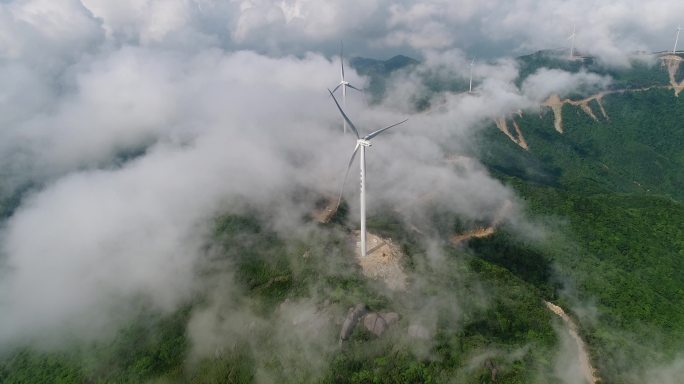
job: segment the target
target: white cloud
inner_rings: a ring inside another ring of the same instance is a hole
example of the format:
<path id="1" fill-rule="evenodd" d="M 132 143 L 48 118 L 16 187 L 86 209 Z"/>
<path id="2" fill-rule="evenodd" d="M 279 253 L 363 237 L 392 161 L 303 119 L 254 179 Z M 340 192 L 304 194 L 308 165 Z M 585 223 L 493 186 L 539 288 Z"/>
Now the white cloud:
<path id="1" fill-rule="evenodd" d="M 554 69 L 541 68 L 525 79 L 522 85 L 522 91 L 528 95 L 531 99 L 540 103 L 553 94 L 558 94 L 562 97 L 574 92 L 587 93 L 596 91 L 605 88 L 610 82 L 610 78 L 608 77 L 582 71 L 575 73 L 570 73 L 565 71 Z"/>
<path id="2" fill-rule="evenodd" d="M 0 286 L 0 339 L 4 345 L 26 339 L 57 343 L 75 331 L 86 340 L 100 334 L 125 315 L 128 302 L 145 299 L 160 310 L 170 310 L 190 294 L 196 282 L 193 268 L 201 256 L 209 218 L 224 211 L 239 211 L 247 204 L 275 216 L 273 223 L 290 232 L 306 211 L 291 198 L 300 189 L 335 194 L 354 141 L 341 136 L 340 118 L 324 88 L 335 85 L 339 65 L 318 54 L 275 58 L 248 51 L 226 52 L 212 47 L 198 50 L 152 44 L 111 46 L 103 42 L 103 47 L 73 64 L 63 64 L 66 75 L 56 84 L 43 77 L 18 78 L 17 90 L 25 83 L 42 92 L 41 103 L 26 106 L 21 92 L 9 92 L 7 101 L 12 107 L 33 109 L 1 128 L 0 161 L 9 177 L 2 180 L 6 193 L 13 187 L 35 182 L 37 187 L 5 222 L 0 245 L 5 267 Z M 369 153 L 369 210 L 374 213 L 385 203 L 421 207 L 416 197 L 437 191 L 435 200 L 470 217 L 490 217 L 513 194 L 479 167 L 457 175 L 444 166 L 442 148 L 434 141 L 441 137 L 418 119 L 377 141 Z M 397 120 L 404 115 L 383 106 L 366 107 L 360 98 L 350 98 L 349 111 L 361 129 L 370 130 Z M 143 147 L 138 157 L 119 166 L 111 164 L 114 156 Z M 349 69 L 347 78 L 359 87 L 365 82 Z M 30 67 L 18 59 L 13 62 L 18 71 Z M 353 209 L 357 200 L 349 195 Z"/>
<path id="3" fill-rule="evenodd" d="M 670 31 L 683 4 L 664 0 L 654 4 L 607 2 L 546 3 L 523 1 L 412 2 L 364 1 L 108 1 L 96 0 L 70 1 L 26 0 L 0 3 L 0 167 L 3 171 L 0 193 L 3 197 L 28 184 L 36 187 L 2 225 L 0 288 L 0 346 L 31 339 L 56 344 L 76 331 L 87 340 L 117 325 L 135 299 L 148 302 L 159 310 L 171 310 L 191 294 L 198 283 L 193 270 L 201 256 L 210 216 L 251 205 L 272 214 L 279 230 L 290 230 L 306 210 L 290 197 L 303 189 L 335 194 L 354 141 L 341 135 L 340 119 L 324 88 L 335 85 L 339 67 L 317 51 L 336 52 L 341 38 L 353 51 L 375 57 L 387 51 L 424 50 L 424 64 L 413 74 L 397 74 L 384 103 L 370 108 L 359 98 L 350 98 L 349 111 L 358 126 L 368 130 L 394 122 L 408 114 L 411 97 L 424 89 L 420 75 L 465 79 L 469 61 L 458 46 L 512 42 L 511 49 L 532 49 L 562 45 L 573 20 L 578 22 L 578 49 L 601 55 L 608 62 L 621 63 L 625 52 L 639 46 L 657 46 L 655 38 Z M 490 123 L 492 118 L 534 106 L 550 92 L 570 92 L 580 86 L 604 85 L 606 80 L 590 74 L 540 71 L 519 88 L 514 83 L 518 73 L 514 62 L 506 59 L 491 63 L 477 62 L 475 74 L 479 96 L 445 93 L 432 96 L 435 113 L 412 117 L 410 122 L 377 139 L 369 153 L 369 210 L 374 214 L 384 204 L 404 208 L 403 215 L 414 220 L 429 202 L 467 217 L 491 220 L 514 194 L 474 162 L 456 172 L 444 163 L 445 152 L 458 152 L 468 145 L 473 130 Z M 138 151 L 136 159 L 121 164 L 113 162 L 115 156 Z M 348 80 L 359 86 L 366 81 L 349 69 Z M 357 203 L 352 187 L 347 190 L 354 217 Z"/>

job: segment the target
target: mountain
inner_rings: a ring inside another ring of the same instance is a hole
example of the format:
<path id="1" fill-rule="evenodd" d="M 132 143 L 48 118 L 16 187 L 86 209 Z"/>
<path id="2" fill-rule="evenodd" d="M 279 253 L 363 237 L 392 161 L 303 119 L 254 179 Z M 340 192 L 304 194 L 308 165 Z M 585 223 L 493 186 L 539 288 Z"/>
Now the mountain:
<path id="1" fill-rule="evenodd" d="M 557 223 L 542 253 L 546 261 L 553 264 L 558 278 L 572 281 L 575 298 L 590 304 L 594 316 L 580 315 L 583 332 L 602 377 L 607 382 L 635 382 L 636 372 L 644 368 L 643 361 L 668 361 L 676 356 L 684 342 L 684 279 L 677 273 L 684 265 L 684 171 L 684 105 L 677 95 L 677 80 L 682 78 L 681 68 L 673 69 L 667 56 L 652 65 L 638 63 L 628 70 L 605 70 L 590 62 L 565 69 L 576 71 L 582 69 L 612 76 L 614 80 L 608 91 L 598 95 L 580 95 L 568 99 L 555 110 L 550 106 L 543 107 L 540 114 L 525 114 L 507 119 L 510 124 L 514 121 L 527 146 L 526 150 L 503 134 L 493 125 L 481 136 L 488 149 L 481 158 L 494 174 L 517 190 L 527 203 L 531 215 L 562 218 L 563 223 Z M 553 67 L 555 61 L 540 53 L 521 58 L 523 73 L 531 73 L 540 66 Z M 556 125 L 560 117 L 562 130 Z"/>
<path id="2" fill-rule="evenodd" d="M 541 51 L 518 59 L 519 72 L 518 85 L 541 68 L 553 68 L 575 73 L 582 71 L 610 77 L 611 82 L 607 89 L 592 93 L 550 98 L 539 109 L 499 119 L 482 132 L 472 156 L 480 159 L 494 175 L 517 191 L 527 204 L 529 215 L 545 221 L 556 218 L 547 241 L 540 245 L 517 245 L 510 235 L 501 233 L 471 240 L 469 244 L 479 258 L 504 268 L 535 287 L 549 300 L 555 299 L 568 307 L 576 306 L 581 330 L 600 375 L 605 382 L 639 382 L 638 375 L 653 361 L 667 362 L 677 357 L 684 342 L 684 279 L 677 273 L 684 265 L 684 105 L 679 97 L 684 73 L 679 57 L 669 54 L 643 57 L 624 69 L 606 68 L 589 57 L 582 60 L 568 60 L 556 51 Z M 461 84 L 460 92 L 466 91 L 466 84 Z"/>
<path id="3" fill-rule="evenodd" d="M 402 55 L 398 55 L 386 60 L 381 60 L 359 57 L 355 57 L 350 60 L 350 65 L 362 75 L 385 75 L 399 69 L 416 65 L 420 62 L 412 58 Z"/>
<path id="4" fill-rule="evenodd" d="M 361 75 L 369 77 L 368 91 L 374 101 L 379 101 L 386 90 L 386 82 L 391 74 L 402 69 L 408 70 L 419 63 L 417 60 L 403 55 L 398 55 L 386 60 L 381 60 L 358 57 L 350 58 L 350 65 Z"/>
<path id="5" fill-rule="evenodd" d="M 666 364 L 676 358 L 684 341 L 684 239 L 684 107 L 675 93 L 683 71 L 666 58 L 634 63 L 628 70 L 607 69 L 590 59 L 568 61 L 549 51 L 518 58 L 519 84 L 541 68 L 556 68 L 575 73 L 584 71 L 612 77 L 608 90 L 592 93 L 550 97 L 539 110 L 498 118 L 479 132 L 470 156 L 480 159 L 491 174 L 513 189 L 524 202 L 527 216 L 546 231 L 540 240 L 520 236 L 514 228 L 486 223 L 474 223 L 438 209 L 428 215 L 439 232 L 433 245 L 444 255 L 439 263 L 424 262 L 436 256 L 419 239 L 423 234 L 400 219 L 391 209 L 369 218 L 369 230 L 387 240 L 387 259 L 402 253 L 398 265 L 412 289 L 392 290 L 376 279 L 363 277 L 366 270 L 355 264 L 351 241 L 356 226 L 347 220 L 345 205 L 331 220 L 296 238 L 286 237 L 272 229 L 268 218 L 248 210 L 242 215 L 220 215 L 211 223 L 213 230 L 199 274 L 224 296 L 201 291 L 172 313 L 155 313 L 141 303 L 138 315 L 129 325 L 116 331 L 110 341 L 83 346 L 76 341 L 68 352 L 52 352 L 24 346 L 0 358 L 0 383 L 99 382 L 134 383 L 286 382 L 361 383 L 379 382 L 550 383 L 582 382 L 582 377 L 564 372 L 565 351 L 574 351 L 574 341 L 545 300 L 564 308 L 586 345 L 597 376 L 605 383 L 638 383 L 654 364 Z M 419 62 L 404 55 L 385 60 L 353 58 L 350 65 L 370 79 L 369 89 L 377 102 L 382 99 L 388 79 L 398 71 L 411 71 Z M 467 84 L 458 78 L 446 84 L 433 84 L 432 92 L 463 92 Z M 195 354 L 197 336 L 213 347 L 213 340 L 230 340 L 200 356 Z M 224 309 L 218 317 L 211 310 L 217 307 Z M 8 199 L 0 207 L 17 205 Z"/>

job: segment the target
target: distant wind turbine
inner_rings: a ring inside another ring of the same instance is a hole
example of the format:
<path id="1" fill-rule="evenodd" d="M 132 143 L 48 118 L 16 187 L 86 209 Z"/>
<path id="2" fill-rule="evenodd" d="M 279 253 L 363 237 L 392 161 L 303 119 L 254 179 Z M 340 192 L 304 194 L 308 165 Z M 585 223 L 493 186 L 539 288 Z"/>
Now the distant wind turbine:
<path id="1" fill-rule="evenodd" d="M 475 58 L 473 58 L 470 64 L 470 72 L 469 89 L 469 93 L 472 93 L 472 89 L 473 73 L 473 69 Z"/>
<path id="2" fill-rule="evenodd" d="M 346 109 L 346 88 L 348 87 L 356 90 L 361 92 L 361 90 L 355 87 L 345 80 L 345 76 L 343 58 L 343 45 L 340 41 L 340 53 L 341 75 L 341 80 L 339 84 L 331 91 L 334 92 L 339 88 L 342 87 L 342 104 Z M 347 131 L 347 123 L 343 118 L 343 128 L 345 135 Z"/>
<path id="3" fill-rule="evenodd" d="M 681 26 L 678 26 L 676 31 L 676 37 L 674 45 L 673 52 L 671 53 L 675 54 L 676 52 L 678 41 L 679 35 L 681 30 L 682 30 Z"/>
<path id="4" fill-rule="evenodd" d="M 337 206 L 339 207 L 341 201 L 343 190 L 345 184 L 357 152 L 360 150 L 360 239 L 360 244 L 361 256 L 364 257 L 367 255 L 366 242 L 366 221 L 365 192 L 366 188 L 365 183 L 366 177 L 365 148 L 371 146 L 370 140 L 377 136 L 381 133 L 389 129 L 407 121 L 407 119 L 375 131 L 363 137 L 360 136 L 358 130 L 348 117 L 336 99 L 332 91 L 328 90 L 343 118 L 357 138 L 356 145 L 349 161 L 338 200 Z"/>
<path id="5" fill-rule="evenodd" d="M 572 34 L 568 37 L 568 40 L 571 40 L 570 59 L 574 57 L 574 51 L 576 32 L 576 26 L 577 25 L 573 24 L 573 30 Z"/>

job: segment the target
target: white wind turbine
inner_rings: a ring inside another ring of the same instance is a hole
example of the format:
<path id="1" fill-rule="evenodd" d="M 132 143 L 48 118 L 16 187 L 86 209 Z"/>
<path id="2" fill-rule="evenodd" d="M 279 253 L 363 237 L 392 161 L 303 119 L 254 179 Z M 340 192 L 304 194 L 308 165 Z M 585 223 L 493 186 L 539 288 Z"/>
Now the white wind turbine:
<path id="1" fill-rule="evenodd" d="M 348 87 L 356 90 L 362 92 L 361 90 L 355 87 L 345 80 L 345 76 L 343 58 L 343 46 L 341 41 L 340 46 L 340 53 L 341 75 L 341 80 L 339 84 L 331 91 L 334 92 L 339 88 L 342 87 L 342 104 L 346 109 L 346 88 Z M 343 128 L 345 135 L 347 131 L 347 123 L 343 118 Z"/>
<path id="2" fill-rule="evenodd" d="M 340 193 L 337 206 L 339 207 L 341 200 L 344 186 L 357 152 L 360 150 L 360 244 L 361 256 L 364 257 L 367 255 L 366 242 L 366 221 L 365 192 L 366 188 L 365 183 L 366 175 L 365 152 L 365 148 L 371 146 L 370 140 L 386 130 L 403 123 L 407 121 L 408 119 L 402 121 L 372 132 L 369 134 L 361 137 L 357 129 L 347 116 L 331 91 L 329 92 L 333 99 L 344 120 L 350 127 L 352 131 L 357 137 L 356 145 L 349 161 Z"/>
<path id="3" fill-rule="evenodd" d="M 473 69 L 475 58 L 473 58 L 470 64 L 470 72 L 469 89 L 469 93 L 472 93 L 473 72 Z"/>
<path id="4" fill-rule="evenodd" d="M 682 30 L 681 26 L 678 26 L 676 31 L 676 37 L 673 50 L 672 53 L 675 54 L 676 54 L 676 50 L 678 42 L 679 35 L 681 30 Z"/>
<path id="5" fill-rule="evenodd" d="M 568 37 L 568 40 L 571 40 L 570 59 L 574 57 L 574 51 L 576 32 L 576 26 L 577 25 L 573 24 L 573 30 L 572 34 Z"/>

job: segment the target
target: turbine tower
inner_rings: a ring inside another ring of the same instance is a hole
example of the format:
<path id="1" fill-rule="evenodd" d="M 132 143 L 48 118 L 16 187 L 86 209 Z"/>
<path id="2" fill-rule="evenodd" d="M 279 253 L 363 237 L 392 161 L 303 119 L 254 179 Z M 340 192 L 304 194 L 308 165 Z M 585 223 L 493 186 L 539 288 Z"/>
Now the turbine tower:
<path id="1" fill-rule="evenodd" d="M 682 30 L 681 26 L 678 26 L 676 32 L 676 37 L 673 50 L 672 53 L 675 54 L 676 54 L 676 51 L 678 42 L 678 38 L 681 30 Z"/>
<path id="2" fill-rule="evenodd" d="M 572 34 L 568 37 L 568 40 L 571 40 L 570 59 L 574 58 L 574 50 L 575 42 L 576 30 L 576 26 L 577 25 L 573 24 L 573 30 Z"/>
<path id="3" fill-rule="evenodd" d="M 366 176 L 365 149 L 371 146 L 370 140 L 377 136 L 381 133 L 391 128 L 407 121 L 408 119 L 402 121 L 372 132 L 362 137 L 359 134 L 358 130 L 347 116 L 336 99 L 332 91 L 328 90 L 343 118 L 349 126 L 357 139 L 356 145 L 349 161 L 340 193 L 337 206 L 339 207 L 341 200 L 344 186 L 357 152 L 360 152 L 360 248 L 361 256 L 364 257 L 367 255 L 366 242 L 366 219 L 365 194 L 366 188 L 365 184 Z"/>
<path id="4" fill-rule="evenodd" d="M 341 80 L 339 84 L 334 88 L 332 92 L 335 92 L 338 88 L 342 87 L 342 104 L 346 109 L 346 88 L 348 87 L 356 90 L 361 92 L 361 90 L 355 87 L 345 80 L 345 76 L 343 60 L 343 45 L 340 41 L 340 52 L 341 76 Z M 346 135 L 347 129 L 347 123 L 343 118 L 343 130 Z"/>
<path id="5" fill-rule="evenodd" d="M 473 73 L 473 67 L 475 59 L 476 58 L 473 58 L 470 64 L 470 72 L 469 89 L 469 93 L 472 93 L 472 89 Z"/>

